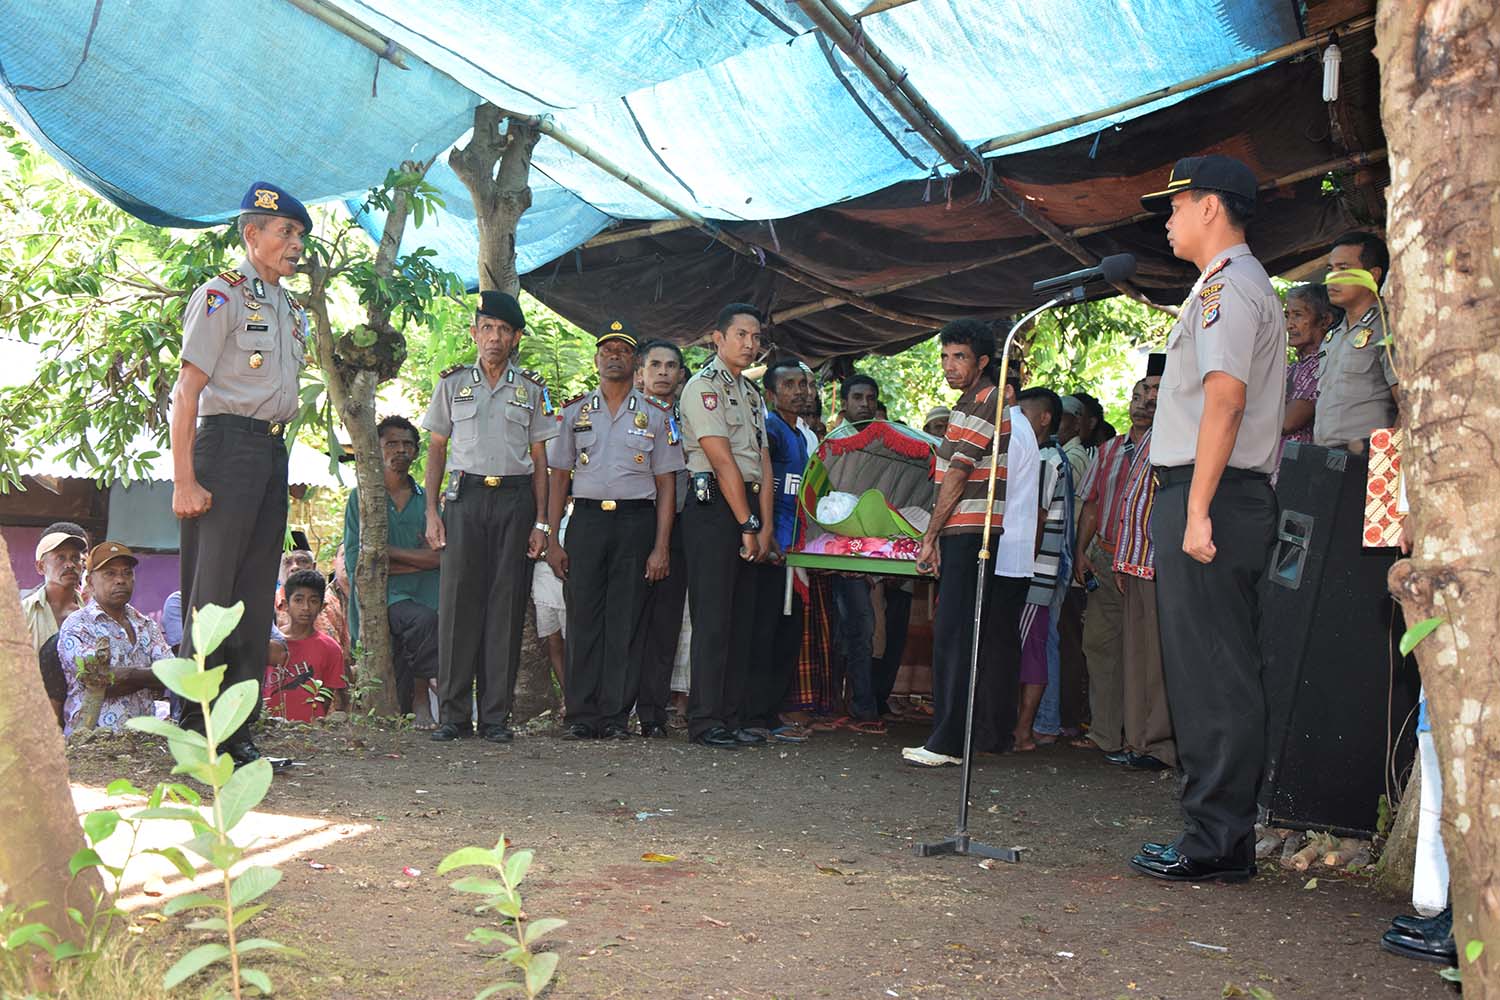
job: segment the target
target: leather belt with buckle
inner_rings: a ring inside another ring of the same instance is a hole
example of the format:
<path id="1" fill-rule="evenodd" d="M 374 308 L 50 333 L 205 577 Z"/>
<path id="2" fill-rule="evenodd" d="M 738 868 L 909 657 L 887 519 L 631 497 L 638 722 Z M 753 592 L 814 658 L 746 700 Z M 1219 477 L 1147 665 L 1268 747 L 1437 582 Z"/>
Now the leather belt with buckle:
<path id="1" fill-rule="evenodd" d="M 481 475 L 469 473 L 461 473 L 461 484 L 472 486 L 482 486 L 493 489 L 503 487 L 517 487 L 529 484 L 531 477 L 526 475 L 501 476 L 495 475 Z"/>
<path id="2" fill-rule="evenodd" d="M 281 420 L 274 422 L 232 414 L 214 414 L 200 417 L 199 425 L 204 427 L 213 426 L 227 427 L 271 437 L 280 438 L 284 435 L 285 425 Z"/>
<path id="3" fill-rule="evenodd" d="M 573 501 L 576 507 L 586 509 L 596 509 L 606 512 L 621 511 L 639 509 L 654 509 L 656 501 L 649 499 L 629 499 L 623 500 L 574 497 Z"/>

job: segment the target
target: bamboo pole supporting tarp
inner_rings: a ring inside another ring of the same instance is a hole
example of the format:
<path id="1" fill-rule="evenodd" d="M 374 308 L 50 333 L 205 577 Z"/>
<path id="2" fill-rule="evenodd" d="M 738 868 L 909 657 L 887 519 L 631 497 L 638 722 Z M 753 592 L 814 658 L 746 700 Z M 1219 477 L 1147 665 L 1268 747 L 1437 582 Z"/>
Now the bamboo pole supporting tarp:
<path id="1" fill-rule="evenodd" d="M 639 238 L 644 238 L 694 227 L 694 223 L 684 219 L 669 219 L 651 223 L 647 225 L 609 230 L 601 233 L 582 244 L 583 250 L 630 241 Z"/>
<path id="2" fill-rule="evenodd" d="M 966 145 L 958 134 L 911 83 L 905 71 L 895 66 L 848 14 L 823 0 L 797 0 L 799 6 L 810 19 L 866 76 L 897 112 L 955 169 L 971 169 L 984 178 L 990 169 L 981 155 Z M 1086 266 L 1097 265 L 1097 258 L 997 178 L 986 186 L 992 196 L 1000 200 L 1052 242 Z M 1121 292 L 1151 308 L 1160 308 L 1127 280 L 1114 284 Z"/>
<path id="3" fill-rule="evenodd" d="M 966 263 L 942 272 L 894 282 L 864 290 L 861 294 L 871 297 L 903 290 L 936 280 L 1019 258 L 1054 247 L 1051 242 L 1041 242 L 993 256 Z M 1384 161 L 1387 155 L 1384 148 L 1329 160 L 1262 183 L 1257 190 L 1263 192 L 1272 191 L 1334 171 L 1357 169 Z M 837 307 L 840 303 L 837 299 L 827 298 L 778 311 L 771 316 L 773 323 L 786 322 Z M 1117 229 L 1155 217 L 1152 213 L 1142 212 L 1110 223 L 1076 228 L 1069 231 L 1069 235 L 1080 238 Z"/>
<path id="4" fill-rule="evenodd" d="M 1208 73 L 1090 112 L 988 140 L 977 147 L 978 154 L 987 154 L 1077 126 L 1102 119 L 1169 97 L 1221 81 L 1253 69 L 1296 56 L 1328 43 L 1332 35 L 1347 35 L 1373 28 L 1374 16 L 1370 15 L 1353 19 L 1323 32 L 1279 47 Z"/>

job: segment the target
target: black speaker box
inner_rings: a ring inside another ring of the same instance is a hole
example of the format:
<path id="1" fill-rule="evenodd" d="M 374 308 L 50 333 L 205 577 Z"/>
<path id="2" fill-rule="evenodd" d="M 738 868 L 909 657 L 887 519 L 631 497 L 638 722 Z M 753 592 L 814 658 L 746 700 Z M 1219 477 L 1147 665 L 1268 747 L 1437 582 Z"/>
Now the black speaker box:
<path id="1" fill-rule="evenodd" d="M 1276 546 L 1262 592 L 1260 630 L 1268 708 L 1267 766 L 1260 801 L 1263 821 L 1272 826 L 1369 836 L 1376 829 L 1380 795 L 1402 791 L 1394 784 L 1408 772 L 1414 751 L 1414 725 L 1419 686 L 1414 660 L 1401 658 L 1398 645 L 1404 627 L 1399 609 L 1387 591 L 1387 572 L 1398 556 L 1396 550 L 1362 548 L 1367 459 L 1344 451 L 1290 442 L 1284 451 L 1276 489 L 1281 508 Z"/>

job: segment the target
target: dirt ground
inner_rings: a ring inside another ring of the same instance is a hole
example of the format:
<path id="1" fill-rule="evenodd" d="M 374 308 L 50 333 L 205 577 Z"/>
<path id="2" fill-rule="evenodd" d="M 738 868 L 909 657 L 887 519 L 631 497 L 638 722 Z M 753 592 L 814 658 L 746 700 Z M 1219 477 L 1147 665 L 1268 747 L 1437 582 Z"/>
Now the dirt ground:
<path id="1" fill-rule="evenodd" d="M 1402 901 L 1382 896 L 1362 877 L 1321 873 L 1315 887 L 1274 868 L 1245 886 L 1168 886 L 1131 875 L 1124 862 L 1141 841 L 1175 833 L 1175 784 L 1170 776 L 1121 771 L 1091 752 L 1059 747 L 1028 754 L 981 758 L 975 769 L 971 832 L 986 843 L 1025 848 L 1022 862 L 983 868 L 974 858 L 915 858 L 911 845 L 950 833 L 956 812 L 959 773 L 905 767 L 897 751 L 925 735 L 914 727 L 895 727 L 888 738 L 820 733 L 807 745 L 716 752 L 676 740 L 569 743 L 548 732 L 525 733 L 509 748 L 474 740 L 434 745 L 423 734 L 348 724 L 319 730 L 284 726 L 260 737 L 262 749 L 303 763 L 279 774 L 256 820 L 296 829 L 265 855 L 286 873 L 253 931 L 301 948 L 304 955 L 267 966 L 282 996 L 293 998 L 466 998 L 502 976 L 464 935 L 481 920 L 433 869 L 447 852 L 468 844 L 492 846 L 501 833 L 537 855 L 522 891 L 529 916 L 563 917 L 569 924 L 550 938 L 562 958 L 553 997 L 772 998 L 1204 998 L 1247 995 L 1292 998 L 1436 998 L 1450 995 L 1432 967 L 1385 956 L 1376 941 Z M 100 788 L 110 779 L 128 774 L 141 786 L 166 778 L 170 758 L 142 736 L 98 740 L 71 751 L 74 786 Z M 152 925 L 145 937 L 179 953 L 193 943 L 191 933 Z M 650 851 L 677 858 L 664 864 L 641 860 Z"/>

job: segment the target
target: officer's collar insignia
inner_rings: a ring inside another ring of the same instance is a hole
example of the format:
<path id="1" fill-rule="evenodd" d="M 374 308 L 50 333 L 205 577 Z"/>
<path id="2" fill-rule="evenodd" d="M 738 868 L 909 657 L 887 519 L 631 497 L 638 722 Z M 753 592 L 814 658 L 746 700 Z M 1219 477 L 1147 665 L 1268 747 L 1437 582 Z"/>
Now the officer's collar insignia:
<path id="1" fill-rule="evenodd" d="M 1378 314 L 1378 305 L 1371 306 L 1358 322 L 1358 325 L 1368 325 L 1375 319 Z"/>
<path id="2" fill-rule="evenodd" d="M 506 380 L 507 384 L 513 384 L 515 380 L 515 370 L 513 367 L 507 369 L 507 373 Z"/>
<path id="3" fill-rule="evenodd" d="M 219 279 L 224 281 L 231 287 L 236 287 L 243 283 L 247 280 L 245 275 L 241 272 L 236 270 L 222 272 L 218 275 Z"/>
<path id="4" fill-rule="evenodd" d="M 633 393 L 628 399 L 628 410 L 632 412 L 636 411 L 637 407 L 637 399 Z"/>
<path id="5" fill-rule="evenodd" d="M 206 315 L 210 316 L 227 302 L 227 297 L 218 291 L 211 290 L 206 293 Z"/>
<path id="6" fill-rule="evenodd" d="M 592 397 L 588 408 L 596 411 L 601 408 L 602 404 L 601 398 L 597 392 L 592 395 Z"/>
<path id="7" fill-rule="evenodd" d="M 259 299 L 263 299 L 266 297 L 265 286 L 263 279 L 257 276 L 252 281 L 252 285 L 255 295 Z"/>
<path id="8" fill-rule="evenodd" d="M 481 373 L 480 369 L 477 365 L 472 368 L 472 382 L 478 385 L 481 381 Z"/>
<path id="9" fill-rule="evenodd" d="M 1203 276 L 1202 280 L 1206 282 L 1220 272 L 1229 266 L 1232 260 L 1232 257 L 1225 257 L 1212 266 Z"/>

